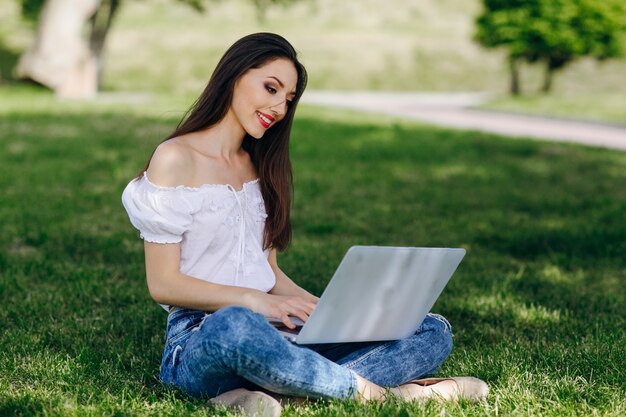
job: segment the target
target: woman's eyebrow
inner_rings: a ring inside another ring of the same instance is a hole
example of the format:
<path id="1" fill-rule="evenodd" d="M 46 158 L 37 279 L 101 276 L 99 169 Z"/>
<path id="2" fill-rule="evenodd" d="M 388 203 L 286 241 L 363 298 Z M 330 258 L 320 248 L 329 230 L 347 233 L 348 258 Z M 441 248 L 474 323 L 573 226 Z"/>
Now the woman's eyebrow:
<path id="1" fill-rule="evenodd" d="M 277 81 L 281 88 L 284 88 L 284 85 L 281 80 L 274 76 L 268 76 L 268 78 L 271 78 Z"/>

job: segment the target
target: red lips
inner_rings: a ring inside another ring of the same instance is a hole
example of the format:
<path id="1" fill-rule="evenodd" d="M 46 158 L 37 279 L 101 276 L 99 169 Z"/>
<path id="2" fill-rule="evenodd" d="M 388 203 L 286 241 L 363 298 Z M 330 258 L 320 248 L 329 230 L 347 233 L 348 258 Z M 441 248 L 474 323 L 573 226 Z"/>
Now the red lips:
<path id="1" fill-rule="evenodd" d="M 267 129 L 275 119 L 271 116 L 267 114 L 260 112 L 257 111 L 257 117 L 262 126 Z"/>

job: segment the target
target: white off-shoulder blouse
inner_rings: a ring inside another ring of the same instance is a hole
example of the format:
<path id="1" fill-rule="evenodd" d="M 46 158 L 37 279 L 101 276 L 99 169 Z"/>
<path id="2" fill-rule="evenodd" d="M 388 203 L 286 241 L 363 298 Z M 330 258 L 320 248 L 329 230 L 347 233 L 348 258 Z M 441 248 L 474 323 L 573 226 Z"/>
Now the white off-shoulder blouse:
<path id="1" fill-rule="evenodd" d="M 238 192 L 232 186 L 223 184 L 206 184 L 199 187 L 164 187 L 151 183 L 145 171 L 142 177 L 129 183 L 122 194 L 122 202 L 133 226 L 139 230 L 141 238 L 147 241 L 164 244 L 179 243 L 181 252 L 180 271 L 187 275 L 213 283 L 251 288 L 267 292 L 275 286 L 275 276 L 268 261 L 269 250 L 263 250 L 263 233 L 267 215 L 258 180 L 246 182 Z"/>

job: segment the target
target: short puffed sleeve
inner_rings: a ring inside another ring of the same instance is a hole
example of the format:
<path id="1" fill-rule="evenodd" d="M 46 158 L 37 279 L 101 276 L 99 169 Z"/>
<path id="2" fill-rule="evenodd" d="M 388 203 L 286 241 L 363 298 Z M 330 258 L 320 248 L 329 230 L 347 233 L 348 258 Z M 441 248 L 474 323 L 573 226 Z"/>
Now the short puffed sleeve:
<path id="1" fill-rule="evenodd" d="M 146 241 L 157 243 L 180 243 L 184 233 L 189 230 L 193 221 L 193 215 L 197 210 L 197 198 L 184 188 L 180 187 L 160 187 L 150 183 L 145 175 L 141 178 L 131 181 L 122 193 L 122 202 L 132 224 L 140 233 L 140 237 Z"/>

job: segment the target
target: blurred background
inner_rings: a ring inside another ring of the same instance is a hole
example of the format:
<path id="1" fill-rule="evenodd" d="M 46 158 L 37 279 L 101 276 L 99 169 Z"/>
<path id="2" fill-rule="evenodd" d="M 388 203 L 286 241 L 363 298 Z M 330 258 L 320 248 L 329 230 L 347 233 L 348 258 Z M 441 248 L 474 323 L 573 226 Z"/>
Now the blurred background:
<path id="1" fill-rule="evenodd" d="M 623 57 L 625 19 L 620 1 L 594 2 L 586 0 L 533 1 L 527 2 L 482 0 L 391 0 L 383 3 L 375 0 L 228 0 L 47 0 L 60 8 L 58 14 L 76 14 L 80 2 L 86 3 L 81 40 L 99 55 L 99 90 L 105 92 L 141 92 L 194 95 L 200 92 L 224 50 L 243 35 L 258 31 L 271 31 L 284 35 L 298 49 L 310 75 L 309 90 L 376 90 L 440 92 L 488 92 L 490 99 L 481 107 L 626 123 L 626 61 Z M 28 71 L 15 71 L 20 56 L 30 49 L 40 56 L 52 52 L 59 60 L 69 42 L 51 40 L 52 29 L 36 37 L 43 25 L 39 11 L 44 0 L 3 0 L 0 6 L 0 86 L 15 85 L 17 77 L 29 78 Z M 515 74 L 516 95 L 511 95 L 513 62 Z M 547 72 L 553 74 L 546 92 Z M 67 29 L 68 23 L 56 23 Z M 48 19 L 62 21 L 62 17 Z"/>

